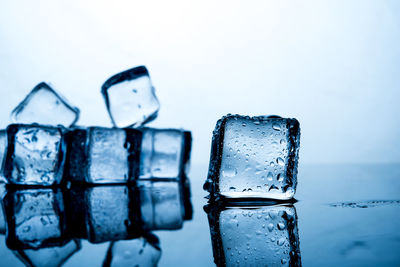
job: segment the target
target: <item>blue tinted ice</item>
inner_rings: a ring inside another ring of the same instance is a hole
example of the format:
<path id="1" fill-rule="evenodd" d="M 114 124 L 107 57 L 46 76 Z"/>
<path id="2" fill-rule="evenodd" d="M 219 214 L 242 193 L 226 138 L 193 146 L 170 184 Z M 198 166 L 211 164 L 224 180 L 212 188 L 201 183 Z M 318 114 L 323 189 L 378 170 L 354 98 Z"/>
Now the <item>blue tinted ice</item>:
<path id="1" fill-rule="evenodd" d="M 61 266 L 65 262 L 75 253 L 81 249 L 81 245 L 79 240 L 73 240 L 62 246 L 53 247 L 47 248 L 43 248 L 36 250 L 32 249 L 22 250 L 15 251 L 16 256 L 22 260 L 27 266 L 38 267 L 57 267 Z"/>
<path id="2" fill-rule="evenodd" d="M 36 86 L 16 108 L 12 111 L 11 116 L 13 122 L 16 123 L 25 123 L 23 124 L 37 123 L 49 125 L 62 125 L 66 127 L 73 125 L 79 118 L 79 109 L 69 104 L 68 101 L 48 85 L 43 82 Z"/>
<path id="3" fill-rule="evenodd" d="M 106 259 L 103 265 L 104 267 L 143 266 L 157 266 L 159 261 L 161 257 L 161 251 L 159 245 L 158 238 L 151 234 L 148 238 L 142 237 L 131 240 L 127 240 L 119 241 L 111 243 L 107 253 Z"/>
<path id="4" fill-rule="evenodd" d="M 152 85 L 148 71 L 145 66 L 140 66 L 125 71 L 115 75 L 108 79 L 102 86 L 102 93 L 106 102 L 106 106 L 114 126 L 120 127 L 139 126 L 156 118 L 159 108 L 159 103 L 155 94 L 155 90 Z"/>
<path id="5" fill-rule="evenodd" d="M 142 223 L 145 230 L 177 229 L 181 229 L 184 219 L 185 211 L 184 207 L 182 190 L 180 182 L 176 181 L 143 181 L 138 181 L 138 185 L 140 194 L 140 207 Z"/>
<path id="6" fill-rule="evenodd" d="M 5 130 L 0 130 L 0 183 L 2 182 L 6 183 L 7 181 L 4 176 L 3 173 L 4 166 L 5 162 L 7 147 L 7 135 Z"/>
<path id="7" fill-rule="evenodd" d="M 62 128 L 46 126 L 32 125 L 23 125 L 16 124 L 8 126 L 7 131 L 8 141 L 7 156 L 5 161 L 4 174 L 9 183 L 29 185 L 43 185 L 47 186 L 59 183 L 62 177 L 64 164 L 64 156 L 66 148 L 62 132 Z"/>
<path id="8" fill-rule="evenodd" d="M 9 191 L 3 201 L 7 222 L 7 246 L 12 249 L 35 249 L 54 246 L 61 245 L 65 242 L 66 226 L 66 219 L 64 213 L 64 207 L 63 198 L 61 192 L 50 189 L 24 189 L 26 190 Z"/>
<path id="9" fill-rule="evenodd" d="M 129 237 L 129 229 L 131 225 L 131 219 L 133 215 L 131 212 L 129 205 L 129 194 L 128 187 L 124 186 L 97 186 L 99 187 L 88 188 L 85 193 L 86 207 L 85 209 L 86 213 L 85 218 L 87 218 L 86 224 L 87 230 L 88 240 L 93 243 L 99 243 L 109 241 L 125 239 Z"/>
<path id="10" fill-rule="evenodd" d="M 191 142 L 191 136 L 190 132 L 176 129 L 166 129 L 142 128 L 143 135 L 140 160 L 140 178 L 176 178 L 187 171 L 189 163 Z"/>
<path id="11" fill-rule="evenodd" d="M 295 208 L 290 205 L 279 205 L 275 206 L 231 207 L 221 208 L 211 207 L 208 215 L 209 219 L 215 263 L 219 266 L 301 266 L 299 240 L 297 225 L 297 217 Z"/>
<path id="12" fill-rule="evenodd" d="M 267 198 L 284 200 L 292 198 L 295 193 L 297 182 L 297 170 L 300 130 L 298 121 L 294 119 L 287 119 L 274 116 L 245 117 L 238 115 L 229 115 L 219 120 L 214 132 L 208 179 L 205 185 L 205 189 L 214 194 L 218 194 L 230 198 Z"/>
<path id="13" fill-rule="evenodd" d="M 125 183 L 135 179 L 139 174 L 139 168 L 140 146 L 142 135 L 140 131 L 133 129 L 103 128 L 101 127 L 91 127 L 86 129 L 76 129 L 68 133 L 68 170 L 69 178 L 73 181 L 92 183 Z"/>

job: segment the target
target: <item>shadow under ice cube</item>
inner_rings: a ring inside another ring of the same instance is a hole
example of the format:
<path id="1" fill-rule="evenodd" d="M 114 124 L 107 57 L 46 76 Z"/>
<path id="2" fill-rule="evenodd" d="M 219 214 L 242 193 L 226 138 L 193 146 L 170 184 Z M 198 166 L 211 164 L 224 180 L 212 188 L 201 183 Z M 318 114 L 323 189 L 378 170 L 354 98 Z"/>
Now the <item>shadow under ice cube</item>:
<path id="1" fill-rule="evenodd" d="M 290 199 L 294 196 L 297 183 L 297 171 L 300 130 L 298 121 L 294 119 L 288 119 L 272 116 L 247 117 L 238 115 L 228 115 L 219 120 L 214 131 L 211 154 L 208 178 L 204 186 L 213 196 L 218 195 L 229 198 L 265 198 L 285 200 Z"/>
<path id="2" fill-rule="evenodd" d="M 211 205 L 204 207 L 208 214 L 212 243 L 214 259 L 217 266 L 301 266 L 301 262 L 297 224 L 297 217 L 295 208 L 291 205 L 259 206 L 243 206 L 219 207 Z"/>
<path id="3" fill-rule="evenodd" d="M 66 178 L 76 182 L 81 182 L 98 184 L 105 183 L 126 183 L 134 180 L 138 177 L 139 173 L 140 146 L 142 135 L 139 130 L 131 129 L 106 128 L 98 127 L 89 127 L 91 128 L 76 129 L 68 133 L 68 160 L 67 164 L 68 173 Z"/>
<path id="4" fill-rule="evenodd" d="M 23 124 L 37 123 L 51 125 L 62 125 L 66 127 L 73 125 L 79 118 L 79 109 L 71 105 L 60 95 L 46 83 L 42 82 L 36 86 L 16 108 L 12 111 L 11 116 L 14 123 L 25 123 Z"/>
<path id="5" fill-rule="evenodd" d="M 155 90 L 151 82 L 149 74 L 145 66 L 140 66 L 125 71 L 115 75 L 108 79 L 102 86 L 102 93 L 105 100 L 106 106 L 114 126 L 121 127 L 125 127 L 141 125 L 156 118 L 159 108 L 159 103 L 155 94 Z"/>
<path id="6" fill-rule="evenodd" d="M 61 191 L 49 189 L 26 189 L 22 190 L 10 190 L 6 195 L 3 202 L 7 223 L 7 246 L 11 249 L 34 249 L 57 246 L 63 245 L 67 241 L 66 224 L 66 220 L 64 212 L 64 208 L 63 197 Z"/>
<path id="7" fill-rule="evenodd" d="M 9 183 L 27 185 L 42 185 L 47 186 L 60 183 L 63 174 L 65 150 L 66 146 L 64 141 L 62 128 L 46 126 L 13 124 L 7 127 L 8 146 L 5 163 L 4 174 Z"/>
<path id="8" fill-rule="evenodd" d="M 187 172 L 190 159 L 191 141 L 191 133 L 187 131 L 175 129 L 164 129 L 142 128 L 143 135 L 140 160 L 140 174 L 139 178 L 176 178 Z"/>

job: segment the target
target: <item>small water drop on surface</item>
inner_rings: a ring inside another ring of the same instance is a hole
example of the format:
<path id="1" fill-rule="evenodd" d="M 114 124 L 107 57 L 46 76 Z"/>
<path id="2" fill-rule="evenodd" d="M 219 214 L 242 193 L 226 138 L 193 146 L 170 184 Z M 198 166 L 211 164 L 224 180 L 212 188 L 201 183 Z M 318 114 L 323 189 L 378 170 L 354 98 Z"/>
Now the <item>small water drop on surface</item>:
<path id="1" fill-rule="evenodd" d="M 270 232 L 272 232 L 274 228 L 274 226 L 271 222 L 270 225 L 269 223 L 267 227 Z"/>
<path id="2" fill-rule="evenodd" d="M 246 127 L 246 123 L 242 123 L 242 126 L 245 127 Z"/>
<path id="3" fill-rule="evenodd" d="M 285 243 L 286 239 L 285 241 L 285 238 L 280 238 L 277 242 L 278 245 L 281 246 Z"/>
<path id="4" fill-rule="evenodd" d="M 283 166 L 284 166 L 285 162 L 284 161 L 281 157 L 278 157 L 277 160 L 276 159 L 278 165 Z"/>
<path id="5" fill-rule="evenodd" d="M 273 124 L 272 127 L 274 130 L 279 131 L 281 130 L 280 126 L 277 124 Z"/>
<path id="6" fill-rule="evenodd" d="M 268 181 L 272 181 L 273 179 L 273 175 L 270 171 L 267 176 Z"/>
<path id="7" fill-rule="evenodd" d="M 282 259 L 281 262 L 282 264 L 286 264 L 287 260 L 286 259 Z"/>
<path id="8" fill-rule="evenodd" d="M 270 164 L 271 167 L 274 167 L 275 165 L 275 163 L 271 161 Z"/>
<path id="9" fill-rule="evenodd" d="M 285 224 L 281 223 L 279 223 L 278 222 L 277 227 L 279 230 L 284 230 L 285 228 Z"/>

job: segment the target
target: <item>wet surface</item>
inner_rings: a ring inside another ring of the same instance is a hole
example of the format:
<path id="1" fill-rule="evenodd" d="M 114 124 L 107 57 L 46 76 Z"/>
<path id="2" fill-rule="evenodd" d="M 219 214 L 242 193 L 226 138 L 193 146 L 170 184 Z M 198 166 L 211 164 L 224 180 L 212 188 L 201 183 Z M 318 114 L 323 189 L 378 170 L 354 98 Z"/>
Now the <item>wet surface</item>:
<path id="1" fill-rule="evenodd" d="M 220 222 L 220 232 L 223 249 L 236 246 L 246 251 L 246 242 L 240 243 L 243 237 L 250 240 L 251 249 L 262 253 L 252 255 L 262 255 L 258 261 L 253 257 L 241 254 L 240 265 L 246 265 L 268 263 L 279 263 L 283 266 L 293 265 L 312 266 L 395 266 L 400 264 L 400 230 L 400 165 L 299 165 L 298 188 L 296 195 L 297 202 L 284 208 L 277 208 L 273 206 L 264 206 L 251 210 L 255 215 L 245 218 L 239 232 L 231 225 Z M 6 226 L 4 222 L 0 222 L 0 248 L 1 266 L 24 266 L 24 257 L 42 256 L 55 258 L 52 264 L 65 261 L 64 266 L 113 266 L 113 263 L 136 264 L 151 266 L 157 262 L 159 266 L 214 266 L 215 242 L 213 242 L 209 219 L 204 207 L 207 203 L 206 194 L 202 188 L 209 167 L 205 164 L 192 166 L 190 173 L 192 200 L 194 212 L 192 220 L 187 220 L 174 230 L 152 230 L 150 236 L 143 236 L 124 241 L 112 240 L 96 244 L 91 243 L 85 239 L 74 239 L 64 245 L 66 249 L 54 251 L 48 248 L 44 250 L 10 250 L 6 244 Z M 269 218 L 274 220 L 263 226 L 265 219 L 257 219 L 257 215 L 263 215 L 263 210 L 283 215 Z M 266 246 L 269 230 L 269 223 L 273 223 L 276 231 L 276 243 L 268 241 L 271 246 Z M 225 253 L 226 263 L 237 265 L 236 259 L 232 261 L 236 254 Z M 286 254 L 291 249 L 298 250 L 299 258 L 292 262 L 290 255 Z M 120 251 L 124 256 L 113 260 L 112 256 Z M 282 258 L 280 262 L 271 261 L 275 254 Z M 57 213 L 50 209 L 47 213 L 57 219 Z M 60 205 L 54 198 L 45 201 Z M 220 218 L 230 218 L 231 214 L 227 213 Z M 285 217 L 284 213 L 293 214 L 298 216 Z M 246 230 L 245 225 L 249 228 L 246 236 L 241 236 Z M 107 221 L 107 226 L 113 229 L 112 222 Z M 298 234 L 292 229 L 295 221 Z M 54 229 L 48 234 L 59 235 Z M 287 249 L 275 251 L 281 245 Z M 65 251 L 65 260 L 60 251 Z M 79 219 L 77 216 L 73 221 L 78 223 Z M 263 255 L 265 262 L 260 261 Z M 121 212 L 121 217 L 127 213 Z"/>

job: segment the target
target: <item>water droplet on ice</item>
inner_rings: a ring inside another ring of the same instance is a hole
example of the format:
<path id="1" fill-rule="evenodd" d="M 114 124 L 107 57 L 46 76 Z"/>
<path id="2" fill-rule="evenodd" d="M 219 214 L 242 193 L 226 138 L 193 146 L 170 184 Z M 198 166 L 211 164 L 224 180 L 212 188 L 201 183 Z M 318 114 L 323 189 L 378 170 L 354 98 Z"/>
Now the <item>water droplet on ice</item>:
<path id="1" fill-rule="evenodd" d="M 274 228 L 274 226 L 271 222 L 270 225 L 269 223 L 267 227 L 270 232 L 272 232 Z"/>
<path id="2" fill-rule="evenodd" d="M 281 130 L 280 126 L 277 124 L 273 124 L 272 127 L 274 130 L 279 131 Z"/>
<path id="3" fill-rule="evenodd" d="M 279 223 L 278 222 L 277 227 L 279 230 L 284 230 L 285 228 L 285 224 L 283 223 Z"/>
<path id="4" fill-rule="evenodd" d="M 284 166 L 284 162 L 285 163 L 283 159 L 280 157 L 278 157 L 276 161 L 277 161 L 278 165 L 283 166 Z"/>

